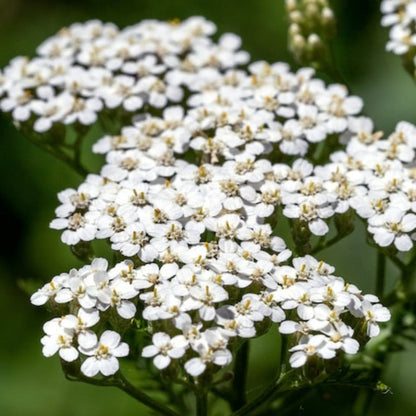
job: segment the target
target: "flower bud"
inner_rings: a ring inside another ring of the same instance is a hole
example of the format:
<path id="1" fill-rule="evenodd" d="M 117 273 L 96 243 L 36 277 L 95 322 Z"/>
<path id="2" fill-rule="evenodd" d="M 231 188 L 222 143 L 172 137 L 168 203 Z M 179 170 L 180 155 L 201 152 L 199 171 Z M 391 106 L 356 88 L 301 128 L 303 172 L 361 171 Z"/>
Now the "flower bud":
<path id="1" fill-rule="evenodd" d="M 323 28 L 325 31 L 327 36 L 331 36 L 334 35 L 336 29 L 336 25 L 335 16 L 332 10 L 328 7 L 324 7 L 322 10 L 321 15 L 321 20 Z"/>
<path id="2" fill-rule="evenodd" d="M 302 32 L 300 26 L 298 24 L 294 23 L 292 23 L 289 27 L 289 36 L 292 37 L 296 36 L 297 35 L 301 35 Z"/>
<path id="3" fill-rule="evenodd" d="M 300 11 L 299 10 L 295 10 L 289 14 L 289 19 L 290 17 L 291 22 L 300 24 L 301 22 L 302 24 L 303 17 Z"/>
<path id="4" fill-rule="evenodd" d="M 289 13 L 297 9 L 298 6 L 297 1 L 298 0 L 286 0 L 286 9 L 288 13 Z"/>
<path id="5" fill-rule="evenodd" d="M 310 46 L 312 49 L 316 49 L 322 47 L 322 43 L 321 38 L 315 33 L 313 33 L 309 35 L 307 40 L 308 46 Z"/>
<path id="6" fill-rule="evenodd" d="M 306 19 L 313 20 L 317 18 L 318 15 L 319 17 L 319 7 L 317 4 L 313 3 L 310 3 L 306 5 L 305 10 L 305 15 Z"/>
<path id="7" fill-rule="evenodd" d="M 322 10 L 321 14 L 321 18 L 323 22 L 323 23 L 332 22 L 330 23 L 335 23 L 335 17 L 333 12 L 331 8 L 327 7 L 324 7 Z"/>
<path id="8" fill-rule="evenodd" d="M 302 55 L 304 50 L 306 46 L 306 41 L 304 37 L 302 35 L 298 34 L 297 33 L 291 40 L 291 48 L 293 49 L 294 53 L 298 55 Z"/>

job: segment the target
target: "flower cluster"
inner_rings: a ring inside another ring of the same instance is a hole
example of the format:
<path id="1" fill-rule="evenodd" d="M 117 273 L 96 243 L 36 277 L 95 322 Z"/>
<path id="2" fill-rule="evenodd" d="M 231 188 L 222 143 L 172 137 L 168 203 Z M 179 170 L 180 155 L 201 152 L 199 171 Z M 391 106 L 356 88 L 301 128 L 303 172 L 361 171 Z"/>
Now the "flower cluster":
<path id="1" fill-rule="evenodd" d="M 351 128 L 357 132 L 346 147 L 347 154 L 340 153 L 336 155 L 344 160 L 348 157 L 354 160 L 356 178 L 361 175 L 361 183 L 365 185 L 366 192 L 351 200 L 351 205 L 360 217 L 367 219 L 368 223 L 368 231 L 372 234 L 375 241 L 380 247 L 386 247 L 393 244 L 398 251 L 409 251 L 414 245 L 416 222 L 415 208 L 416 187 L 414 165 L 416 142 L 416 127 L 410 123 L 404 122 L 398 123 L 394 132 L 385 140 L 378 140 L 382 134 L 373 132 L 373 126 L 371 120 L 363 118 L 355 121 L 355 126 Z"/>
<path id="2" fill-rule="evenodd" d="M 383 247 L 394 245 L 400 252 L 412 249 L 416 222 L 415 210 L 416 184 L 411 162 L 415 159 L 416 129 L 411 123 L 401 122 L 387 140 L 380 140 L 382 133 L 373 131 L 372 120 L 354 115 L 361 110 L 362 102 L 358 97 L 349 96 L 341 85 L 326 86 L 312 77 L 313 71 L 306 69 L 292 75 L 284 64 L 269 65 L 263 62 L 251 64 L 249 74 L 242 71 L 211 74 L 209 89 L 201 78 L 200 91 L 190 95 L 188 112 L 178 106 L 166 107 L 160 117 L 148 115 L 121 130 L 120 135 L 103 137 L 94 146 L 94 151 L 106 154 L 106 162 L 99 175 L 90 175 L 78 189 L 68 189 L 58 195 L 62 205 L 56 210 L 57 218 L 51 224 L 52 228 L 64 230 L 61 241 L 70 245 L 102 238 L 110 240 L 112 248 L 127 257 L 138 255 L 142 261 L 153 261 L 176 244 L 187 247 L 204 242 L 208 234 L 222 230 L 225 215 L 236 230 L 241 227 L 257 233 L 259 226 L 268 237 L 273 231 L 269 224 L 278 207 L 283 207 L 283 215 L 306 225 L 312 235 L 325 236 L 330 230 L 328 220 L 335 216 L 341 217 L 352 209 L 368 221 L 368 229 L 377 244 Z M 317 145 L 333 138 L 346 144 L 345 148 L 333 152 L 325 164 L 315 165 L 300 156 L 315 159 Z M 282 91 L 272 83 L 276 78 L 282 85 Z M 229 77 L 238 77 L 231 86 L 228 82 Z M 189 163 L 183 155 L 191 155 L 194 161 Z"/>
<path id="3" fill-rule="evenodd" d="M 151 20 L 120 30 L 113 24 L 104 24 L 98 21 L 90 21 L 84 24 L 74 24 L 42 43 L 37 50 L 38 56 L 32 59 L 17 56 L 0 74 L 0 109 L 5 112 L 10 112 L 15 122 L 33 122 L 33 129 L 38 132 L 47 132 L 55 123 L 91 125 L 96 122 L 98 114 L 104 110 L 119 110 L 118 118 L 123 117 L 123 112 L 130 114 L 144 108 L 161 108 L 172 102 L 180 102 L 185 94 L 179 83 L 183 77 L 192 78 L 211 67 L 222 70 L 248 62 L 248 53 L 238 50 L 241 41 L 233 34 L 224 34 L 216 44 L 209 37 L 215 30 L 215 26 L 203 18 L 195 17 L 181 23 L 174 21 L 165 23 Z"/>
<path id="4" fill-rule="evenodd" d="M 236 337 L 249 338 L 264 333 L 267 321 L 280 323 L 279 329 L 282 334 L 296 334 L 290 362 L 293 367 L 304 365 L 308 357 L 317 356 L 326 359 L 334 358 L 338 350 L 354 355 L 358 350 L 359 342 L 353 338 L 354 329 L 342 319 L 344 314 L 355 318 L 358 333 L 364 329 L 370 338 L 379 334 L 378 322 L 389 320 L 391 313 L 372 295 L 364 295 L 353 285 L 346 284 L 342 278 L 333 275 L 334 268 L 309 256 L 293 259 L 292 266 L 279 264 L 291 253 L 272 254 L 258 248 L 249 252 L 246 244 L 222 239 L 215 250 L 207 244 L 197 247 L 190 252 L 185 252 L 173 262 L 171 258 L 160 265 L 155 262 L 137 266 L 128 259 L 109 269 L 106 259 L 95 259 L 92 264 L 56 277 L 32 295 L 31 302 L 37 306 L 52 301 L 56 307 L 67 304 L 69 312 L 44 324 L 43 352 L 47 357 L 59 351 L 60 358 L 69 362 L 78 359 L 80 353 L 89 357 L 82 362 L 81 371 L 87 376 L 114 374 L 118 369 L 117 357 L 128 355 L 128 345 L 120 342 L 120 335 L 114 331 L 105 331 L 99 340 L 93 328 L 99 328 L 100 317 L 105 314 L 116 328 L 120 319 L 128 320 L 135 317 L 152 323 L 152 343 L 144 348 L 141 354 L 145 357 L 152 357 L 156 368 L 164 369 L 174 360 L 180 360 L 190 375 L 198 376 L 209 366 L 226 366 L 232 361 L 232 354 L 229 349 Z M 138 315 L 136 307 L 139 302 L 142 312 Z"/>
<path id="5" fill-rule="evenodd" d="M 378 322 L 388 321 L 390 314 L 374 295 L 363 295 L 359 289 L 334 275 L 334 268 L 308 255 L 292 258 L 279 226 L 283 216 L 291 219 L 294 230 L 302 230 L 303 241 L 330 233 L 329 219 L 335 217 L 340 225 L 353 210 L 369 221 L 369 231 L 380 246 L 394 245 L 402 252 L 413 247 L 412 232 L 416 225 L 412 199 L 414 178 L 411 168 L 415 145 L 414 127 L 402 122 L 387 140 L 381 140 L 369 119 L 361 117 L 362 99 L 348 95 L 346 88 L 338 84 L 328 85 L 314 77 L 314 71 L 306 67 L 293 74 L 284 63 L 254 62 L 244 69 L 237 67 L 248 59 L 235 35 L 224 35 L 216 45 L 209 37 L 216 27 L 200 18 L 192 18 L 180 24 L 150 21 L 119 31 L 113 26 L 93 22 L 73 26 L 39 47 L 40 62 L 67 59 L 71 66 L 55 83 L 47 76 L 37 84 L 22 88 L 38 95 L 43 91 L 52 91 L 50 98 L 73 92 L 65 74 L 80 71 L 88 74 L 85 86 L 79 73 L 76 77 L 77 99 L 95 101 L 108 108 L 121 107 L 135 115 L 116 135 L 104 135 L 92 148 L 107 157 L 100 174 L 90 174 L 77 189 L 68 189 L 58 194 L 61 203 L 50 226 L 63 231 L 61 241 L 77 249 L 97 239 L 107 239 L 120 261 L 112 267 L 101 257 L 84 267 L 56 277 L 32 296 L 32 304 L 41 305 L 48 301 L 63 315 L 45 324 L 44 355 L 57 353 L 67 362 L 82 358 L 81 371 L 87 376 L 114 374 L 118 369 L 117 359 L 130 353 L 120 335 L 135 321 L 143 325 L 152 341 L 141 351 L 142 357 L 152 357 L 156 368 L 164 369 L 177 359 L 189 375 L 198 376 L 209 369 L 228 365 L 238 344 L 235 339 L 262 335 L 274 321 L 282 334 L 293 334 L 291 366 L 302 367 L 312 356 L 330 360 L 341 351 L 354 355 L 365 338 L 378 335 Z M 12 89 L 31 80 L 39 80 L 38 68 L 32 72 L 26 67 L 10 82 L 17 61 L 6 68 L 3 106 L 9 102 Z M 121 96 L 114 87 L 121 78 L 133 80 L 123 86 Z M 69 117 L 48 122 L 74 123 L 78 118 Z M 35 99 L 25 104 L 30 114 Z M 34 129 L 39 131 L 40 116 L 34 123 Z M 168 95 L 169 87 L 179 95 Z M 181 106 L 170 103 L 181 100 Z"/>
<path id="6" fill-rule="evenodd" d="M 383 0 L 381 4 L 381 11 L 383 15 L 382 22 L 382 26 L 391 26 L 390 33 L 390 38 L 386 46 L 386 49 L 398 55 L 404 55 L 409 53 L 414 57 L 414 51 L 416 44 L 416 35 L 415 31 L 416 15 L 416 1 L 412 0 Z"/>

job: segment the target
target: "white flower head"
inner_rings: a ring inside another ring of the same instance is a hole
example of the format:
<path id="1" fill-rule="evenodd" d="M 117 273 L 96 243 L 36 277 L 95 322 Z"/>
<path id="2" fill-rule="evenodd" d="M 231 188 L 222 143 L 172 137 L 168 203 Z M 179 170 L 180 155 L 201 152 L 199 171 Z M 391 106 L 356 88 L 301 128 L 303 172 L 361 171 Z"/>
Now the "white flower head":
<path id="1" fill-rule="evenodd" d="M 81 365 L 81 372 L 88 377 L 93 377 L 99 373 L 103 374 L 105 376 L 109 376 L 115 374 L 119 369 L 119 363 L 117 358 L 127 356 L 129 353 L 129 348 L 127 343 L 121 342 L 121 336 L 115 331 L 106 330 L 101 335 L 100 339 L 94 347 L 87 349 L 81 346 L 79 348 L 80 352 L 88 356 L 89 356 Z"/>

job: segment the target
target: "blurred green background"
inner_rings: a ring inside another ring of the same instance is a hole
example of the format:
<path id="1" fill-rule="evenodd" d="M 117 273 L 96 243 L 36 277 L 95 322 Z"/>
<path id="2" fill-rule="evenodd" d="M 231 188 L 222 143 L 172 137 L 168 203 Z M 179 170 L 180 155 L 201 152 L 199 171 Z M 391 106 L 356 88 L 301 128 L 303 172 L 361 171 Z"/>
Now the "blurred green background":
<path id="1" fill-rule="evenodd" d="M 126 415 L 148 415 L 148 411 L 117 390 L 74 384 L 64 380 L 57 358 L 47 359 L 42 356 L 39 339 L 42 335 L 42 324 L 48 317 L 43 310 L 32 306 L 27 296 L 18 286 L 18 281 L 47 282 L 52 276 L 79 265 L 66 246 L 60 243 L 60 233 L 47 228 L 57 204 L 56 193 L 67 187 L 76 187 L 82 179 L 50 156 L 43 153 L 19 134 L 11 124 L 0 118 L 0 207 L 4 238 L 0 255 L 0 272 L 3 285 L 0 291 L 1 324 L 0 363 L 0 415 L 9 416 Z M 147 18 L 168 19 L 202 15 L 216 23 L 220 33 L 234 32 L 242 36 L 244 49 L 250 52 L 253 60 L 285 61 L 297 68 L 286 49 L 286 24 L 282 0 L 90 0 L 35 0 L 0 0 L 0 68 L 16 55 L 33 55 L 37 45 L 65 25 L 94 18 L 111 21 L 122 27 Z M 335 53 L 339 68 L 353 93 L 365 100 L 365 113 L 374 119 L 377 128 L 389 132 L 400 119 L 416 122 L 416 86 L 400 66 L 400 59 L 383 51 L 388 32 L 380 27 L 379 2 L 374 0 L 335 0 L 339 28 L 335 46 Z M 370 415 L 416 415 L 416 348 L 410 346 L 408 351 L 393 357 L 384 380 L 391 386 L 393 394 L 380 395 L 375 398 Z M 363 245 L 364 233 L 360 228 L 353 236 L 345 240 L 337 250 L 329 250 L 320 256 L 335 265 L 338 273 L 368 292 L 374 290 L 375 254 Z M 328 415 L 350 415 L 350 408 L 340 408 L 338 399 L 346 393 L 340 389 L 330 393 L 317 391 L 295 414 L 314 415 L 322 412 Z M 252 353 L 250 390 L 254 395 L 273 361 L 273 344 L 256 340 Z M 394 269 L 390 269 L 390 286 L 394 283 Z M 98 166 L 97 161 L 91 158 L 90 162 Z"/>

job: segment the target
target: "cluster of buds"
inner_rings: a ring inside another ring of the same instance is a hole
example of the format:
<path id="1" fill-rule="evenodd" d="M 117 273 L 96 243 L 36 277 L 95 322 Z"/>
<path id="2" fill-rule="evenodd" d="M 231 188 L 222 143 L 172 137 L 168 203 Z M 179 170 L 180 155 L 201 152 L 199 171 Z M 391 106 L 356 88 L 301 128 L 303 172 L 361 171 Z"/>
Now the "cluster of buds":
<path id="1" fill-rule="evenodd" d="M 326 59 L 327 53 L 328 41 L 335 35 L 336 27 L 335 16 L 329 4 L 328 0 L 286 0 L 286 8 L 289 21 L 289 48 L 297 60 L 302 64 L 312 64 L 318 66 Z"/>

